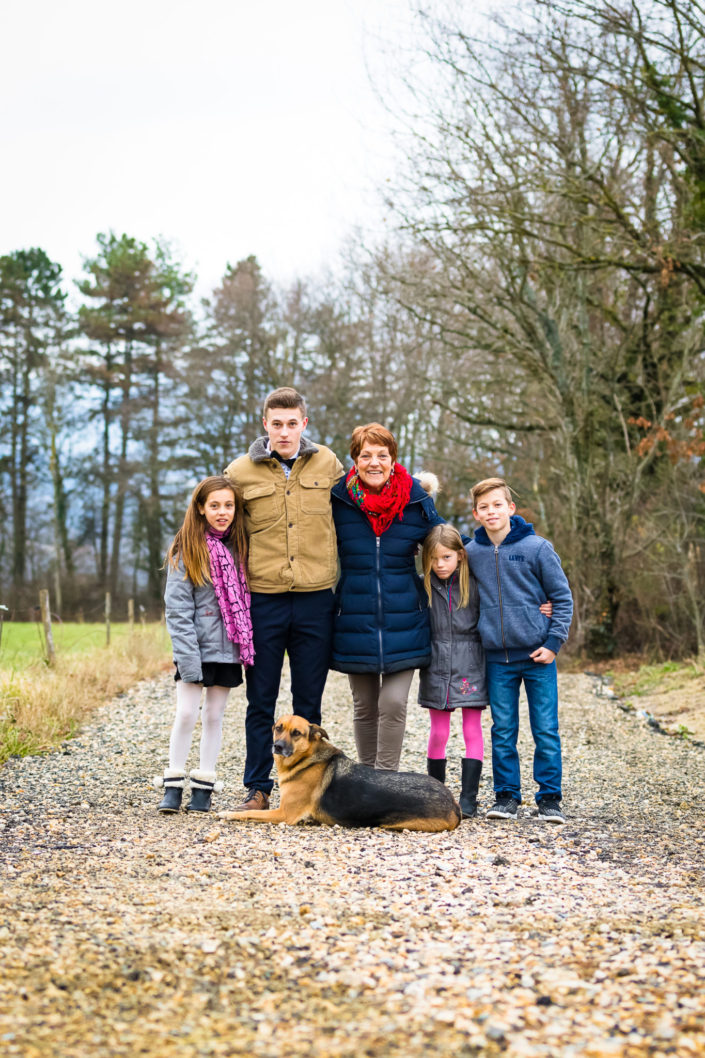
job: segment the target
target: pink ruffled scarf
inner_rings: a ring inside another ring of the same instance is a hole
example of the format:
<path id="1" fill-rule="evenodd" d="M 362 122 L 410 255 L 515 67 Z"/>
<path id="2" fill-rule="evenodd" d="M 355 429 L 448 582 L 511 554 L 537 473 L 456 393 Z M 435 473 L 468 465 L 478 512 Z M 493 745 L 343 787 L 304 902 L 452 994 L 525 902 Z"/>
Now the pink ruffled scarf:
<path id="1" fill-rule="evenodd" d="M 251 599 L 244 572 L 240 565 L 236 564 L 232 553 L 223 541 L 228 532 L 222 533 L 209 529 L 205 534 L 209 553 L 211 578 L 229 641 L 238 645 L 242 664 L 250 667 L 254 661 L 252 626 L 250 612 Z"/>

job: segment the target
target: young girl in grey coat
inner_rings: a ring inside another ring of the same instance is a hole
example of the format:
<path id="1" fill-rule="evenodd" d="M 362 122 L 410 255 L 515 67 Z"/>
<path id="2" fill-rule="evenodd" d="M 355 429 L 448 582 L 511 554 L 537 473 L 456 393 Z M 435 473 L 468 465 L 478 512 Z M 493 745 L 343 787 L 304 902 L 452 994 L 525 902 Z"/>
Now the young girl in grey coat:
<path id="1" fill-rule="evenodd" d="M 485 657 L 478 630 L 480 607 L 477 583 L 470 569 L 461 536 L 453 526 L 446 523 L 433 527 L 424 540 L 422 555 L 425 588 L 429 598 L 432 653 L 430 667 L 420 670 L 419 704 L 429 709 L 430 731 L 427 755 L 427 773 L 444 783 L 446 772 L 446 748 L 450 731 L 450 714 L 457 708 L 461 709 L 465 754 L 461 766 L 461 795 L 459 803 L 464 818 L 477 816 L 477 798 L 484 754 L 481 712 L 489 703 L 485 672 Z M 553 612 L 550 600 L 538 608 L 549 618 Z"/>
<path id="2" fill-rule="evenodd" d="M 464 818 L 477 816 L 477 798 L 484 751 L 481 715 L 488 702 L 485 674 L 485 658 L 477 628 L 479 616 L 479 596 L 475 579 L 470 571 L 462 539 L 457 529 L 447 523 L 434 527 L 424 540 L 422 555 L 425 588 L 429 598 L 432 656 L 429 667 L 420 671 L 419 704 L 429 709 L 430 729 L 427 756 L 427 773 L 444 783 L 446 774 L 446 748 L 450 731 L 450 715 L 457 708 L 461 708 L 465 755 L 462 761 L 460 806 Z"/>
<path id="3" fill-rule="evenodd" d="M 235 488 L 225 477 L 215 476 L 202 480 L 194 490 L 181 528 L 177 533 L 167 554 L 166 617 L 176 668 L 176 713 L 170 737 L 168 769 L 154 783 L 165 788 L 158 811 L 171 814 L 180 810 L 192 737 L 198 715 L 203 687 L 205 692 L 202 714 L 199 769 L 190 771 L 190 811 L 209 811 L 216 782 L 216 764 L 222 740 L 223 719 L 230 688 L 242 684 L 242 665 L 251 665 L 254 658 L 250 612 L 250 596 L 246 575 L 247 549 L 242 502 Z"/>

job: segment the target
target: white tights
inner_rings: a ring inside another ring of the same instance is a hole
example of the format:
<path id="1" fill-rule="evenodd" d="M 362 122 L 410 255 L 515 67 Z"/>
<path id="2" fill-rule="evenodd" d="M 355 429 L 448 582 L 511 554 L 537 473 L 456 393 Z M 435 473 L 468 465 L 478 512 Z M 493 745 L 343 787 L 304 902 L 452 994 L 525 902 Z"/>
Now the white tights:
<path id="1" fill-rule="evenodd" d="M 176 771 L 185 771 L 194 729 L 198 718 L 201 695 L 203 689 L 201 684 L 178 681 L 176 685 L 176 713 L 170 737 L 169 754 L 169 769 Z M 202 727 L 200 746 L 200 770 L 204 772 L 215 772 L 218 755 L 221 747 L 223 719 L 230 688 L 214 686 L 206 689 L 201 719 Z"/>

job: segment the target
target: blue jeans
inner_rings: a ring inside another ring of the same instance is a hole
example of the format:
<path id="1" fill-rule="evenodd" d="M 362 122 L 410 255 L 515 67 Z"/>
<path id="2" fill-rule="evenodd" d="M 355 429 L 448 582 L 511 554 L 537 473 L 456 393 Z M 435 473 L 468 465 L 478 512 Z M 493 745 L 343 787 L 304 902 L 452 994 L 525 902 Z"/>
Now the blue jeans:
<path id="1" fill-rule="evenodd" d="M 535 746 L 533 769 L 533 777 L 538 786 L 536 802 L 546 797 L 561 799 L 562 762 L 558 720 L 557 674 L 555 661 L 547 665 L 527 659 L 507 663 L 487 661 L 487 683 L 493 722 L 491 731 L 494 792 L 510 795 L 521 803 L 520 767 L 517 746 L 519 727 L 519 691 L 523 680 L 528 701 L 530 724 Z"/>
<path id="2" fill-rule="evenodd" d="M 308 592 L 289 592 L 277 594 L 251 592 L 251 611 L 255 657 L 254 665 L 246 669 L 247 708 L 245 721 L 246 757 L 244 784 L 247 788 L 253 787 L 269 794 L 273 788 L 272 769 L 272 731 L 284 660 L 288 653 L 291 680 L 292 712 L 313 723 L 321 724 L 321 700 L 327 678 L 332 640 L 334 597 L 332 590 Z"/>

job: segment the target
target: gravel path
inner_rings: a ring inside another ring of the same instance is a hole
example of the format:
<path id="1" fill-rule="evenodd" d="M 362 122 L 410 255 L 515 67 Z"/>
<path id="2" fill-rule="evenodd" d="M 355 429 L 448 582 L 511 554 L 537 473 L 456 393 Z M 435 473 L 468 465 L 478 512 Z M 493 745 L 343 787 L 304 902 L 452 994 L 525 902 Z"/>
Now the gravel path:
<path id="1" fill-rule="evenodd" d="M 223 823 L 213 816 L 159 817 L 149 779 L 162 768 L 172 714 L 173 683 L 167 678 L 146 682 L 100 710 L 79 737 L 51 756 L 11 761 L 0 773 L 1 902 L 0 933 L 0 1053 L 9 1056 L 231 1056 L 495 1056 L 697 1056 L 705 1054 L 705 918 L 703 908 L 705 750 L 659 734 L 592 691 L 590 678 L 561 676 L 567 824 L 561 829 L 537 822 L 528 804 L 519 822 L 466 821 L 454 833 L 437 835 Z M 222 762 L 227 785 L 217 804 L 226 808 L 239 800 L 243 758 L 244 696 L 240 688 L 231 696 Z M 332 675 L 328 686 L 323 719 L 334 742 L 352 755 L 349 695 L 345 679 Z M 425 771 L 426 713 L 412 704 L 402 767 Z M 455 718 L 449 755 L 451 784 L 457 787 L 460 754 L 459 721 Z M 481 792 L 485 808 L 491 797 L 488 777 Z M 525 733 L 522 759 L 530 761 Z M 533 791 L 528 767 L 524 790 Z"/>

